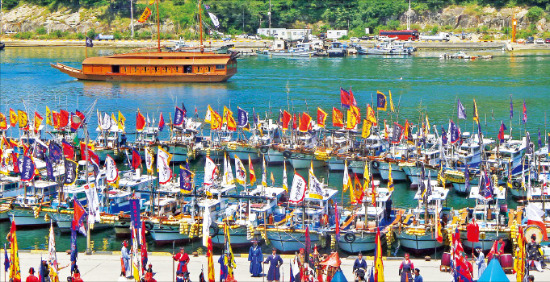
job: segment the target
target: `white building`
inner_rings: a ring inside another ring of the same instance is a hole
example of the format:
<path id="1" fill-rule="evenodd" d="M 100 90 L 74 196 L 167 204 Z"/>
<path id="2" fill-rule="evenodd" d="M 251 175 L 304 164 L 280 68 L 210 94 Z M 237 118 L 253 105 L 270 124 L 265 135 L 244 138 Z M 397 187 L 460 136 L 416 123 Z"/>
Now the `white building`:
<path id="1" fill-rule="evenodd" d="M 311 29 L 296 29 L 276 28 L 259 28 L 257 31 L 257 35 L 270 36 L 274 37 L 278 39 L 289 40 L 303 40 L 307 37 L 311 36 Z"/>
<path id="2" fill-rule="evenodd" d="M 348 31 L 346 30 L 327 30 L 327 34 L 326 38 L 329 39 L 339 39 L 344 36 L 346 36 L 348 35 Z"/>

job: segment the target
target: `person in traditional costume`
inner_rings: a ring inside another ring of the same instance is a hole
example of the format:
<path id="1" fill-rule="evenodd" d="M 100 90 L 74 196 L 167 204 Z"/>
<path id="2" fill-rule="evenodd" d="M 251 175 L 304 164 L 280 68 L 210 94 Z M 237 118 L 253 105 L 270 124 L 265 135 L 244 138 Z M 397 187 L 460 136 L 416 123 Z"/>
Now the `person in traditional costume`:
<path id="1" fill-rule="evenodd" d="M 173 256 L 173 259 L 178 262 L 178 266 L 176 271 L 176 275 L 182 275 L 189 272 L 188 271 L 187 264 L 189 263 L 190 259 L 188 255 L 183 247 L 181 247 L 179 253 Z"/>
<path id="2" fill-rule="evenodd" d="M 367 263 L 363 257 L 361 252 L 360 254 L 359 252 L 358 257 L 355 261 L 353 267 L 353 272 L 355 276 L 355 281 L 360 281 L 365 280 L 365 275 L 367 268 Z"/>
<path id="3" fill-rule="evenodd" d="M 29 270 L 29 275 L 26 279 L 26 282 L 39 282 L 39 281 L 38 277 L 34 275 L 35 271 L 33 267 L 32 266 Z"/>
<path id="4" fill-rule="evenodd" d="M 272 255 L 268 256 L 264 262 L 264 264 L 270 264 L 267 275 L 267 278 L 268 282 L 274 281 L 278 282 L 280 279 L 280 271 L 279 269 L 283 262 L 282 258 L 278 255 L 276 250 L 277 249 L 273 248 L 272 253 Z"/>
<path id="5" fill-rule="evenodd" d="M 228 267 L 225 260 L 226 256 L 225 252 L 222 252 L 222 254 L 218 260 L 218 262 L 220 265 L 220 277 L 219 281 L 222 282 L 226 281 L 228 274 Z"/>
<path id="6" fill-rule="evenodd" d="M 324 267 L 320 264 L 322 259 L 320 253 L 318 252 L 318 248 L 315 244 L 313 253 L 311 255 L 310 264 L 312 264 L 312 267 L 315 271 L 315 275 L 317 279 L 316 281 L 321 282 L 323 282 L 323 279 Z"/>
<path id="7" fill-rule="evenodd" d="M 485 256 L 481 248 L 482 247 L 476 247 L 475 250 L 477 254 L 477 256 L 475 262 L 477 266 L 478 270 L 478 277 L 481 277 L 486 268 Z"/>
<path id="8" fill-rule="evenodd" d="M 262 268 L 263 256 L 262 252 L 261 247 L 258 246 L 258 242 L 255 240 L 253 240 L 253 246 L 250 247 L 249 252 L 248 261 L 250 261 L 250 268 L 249 270 L 253 278 L 254 277 L 260 277 L 262 272 Z"/>
<path id="9" fill-rule="evenodd" d="M 404 259 L 399 268 L 399 274 L 401 277 L 401 282 L 411 282 L 413 281 L 412 270 L 414 269 L 414 265 L 410 259 L 409 258 L 409 254 L 405 252 Z"/>
<path id="10" fill-rule="evenodd" d="M 128 249 L 128 241 L 124 240 L 126 241 L 123 241 L 121 251 L 121 272 L 120 276 L 127 277 L 127 271 L 131 270 L 130 269 L 130 255 Z"/>
<path id="11" fill-rule="evenodd" d="M 494 258 L 500 259 L 498 258 L 503 254 L 504 254 L 505 243 L 502 237 L 499 240 L 494 242 L 493 246 L 490 251 L 487 257 L 489 262 Z"/>
<path id="12" fill-rule="evenodd" d="M 541 263 L 543 260 L 543 258 L 541 254 L 541 247 L 536 241 L 536 236 L 534 233 L 531 237 L 531 241 L 527 245 L 526 251 L 527 257 L 527 261 L 529 268 L 535 267 L 537 271 L 542 272 L 542 268 Z"/>

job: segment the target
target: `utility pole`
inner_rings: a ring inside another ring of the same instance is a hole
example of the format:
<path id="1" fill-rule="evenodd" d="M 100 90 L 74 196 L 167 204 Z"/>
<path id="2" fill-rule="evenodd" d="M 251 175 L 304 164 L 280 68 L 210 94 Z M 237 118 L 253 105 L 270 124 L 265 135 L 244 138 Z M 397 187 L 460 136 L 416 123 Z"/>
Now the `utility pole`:
<path id="1" fill-rule="evenodd" d="M 130 0 L 131 8 L 130 6 L 131 10 L 131 37 L 134 38 L 134 29 L 133 12 L 133 0 Z"/>
<path id="2" fill-rule="evenodd" d="M 244 6 L 243 4 L 242 18 L 243 24 L 243 33 L 245 33 L 245 29 L 244 14 L 244 9 L 245 11 Z"/>
<path id="3" fill-rule="evenodd" d="M 269 27 L 268 34 L 270 38 L 271 36 L 271 0 L 269 2 L 269 10 L 268 14 L 269 18 Z"/>
<path id="4" fill-rule="evenodd" d="M 409 5 L 407 13 L 407 30 L 410 30 L 410 20 L 411 4 L 411 0 L 409 0 Z"/>

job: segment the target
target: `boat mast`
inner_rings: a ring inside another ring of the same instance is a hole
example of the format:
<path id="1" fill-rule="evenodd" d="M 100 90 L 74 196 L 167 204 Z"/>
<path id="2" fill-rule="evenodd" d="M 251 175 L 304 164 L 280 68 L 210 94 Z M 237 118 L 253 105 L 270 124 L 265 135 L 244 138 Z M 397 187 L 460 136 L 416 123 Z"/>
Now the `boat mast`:
<path id="1" fill-rule="evenodd" d="M 200 52 L 202 53 L 204 52 L 203 41 L 203 35 L 202 18 L 202 2 L 203 1 L 199 0 L 199 20 L 200 38 Z"/>
<path id="2" fill-rule="evenodd" d="M 158 45 L 158 52 L 161 52 L 160 43 L 160 26 L 159 9 L 159 4 L 160 0 L 157 0 L 157 29 Z"/>

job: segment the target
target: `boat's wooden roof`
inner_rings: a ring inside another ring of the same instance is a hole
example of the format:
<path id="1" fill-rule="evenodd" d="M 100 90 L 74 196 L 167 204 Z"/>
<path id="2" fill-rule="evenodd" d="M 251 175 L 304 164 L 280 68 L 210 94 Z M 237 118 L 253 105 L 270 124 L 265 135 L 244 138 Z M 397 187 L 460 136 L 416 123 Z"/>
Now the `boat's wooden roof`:
<path id="1" fill-rule="evenodd" d="M 231 58 L 231 55 L 225 54 L 204 53 L 196 52 L 155 52 L 153 53 L 134 53 L 120 54 L 109 56 L 87 58 L 83 61 L 83 65 L 151 65 L 155 66 L 172 65 L 204 65 L 227 64 Z"/>

